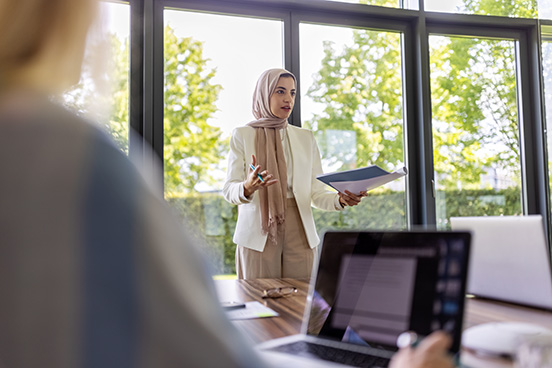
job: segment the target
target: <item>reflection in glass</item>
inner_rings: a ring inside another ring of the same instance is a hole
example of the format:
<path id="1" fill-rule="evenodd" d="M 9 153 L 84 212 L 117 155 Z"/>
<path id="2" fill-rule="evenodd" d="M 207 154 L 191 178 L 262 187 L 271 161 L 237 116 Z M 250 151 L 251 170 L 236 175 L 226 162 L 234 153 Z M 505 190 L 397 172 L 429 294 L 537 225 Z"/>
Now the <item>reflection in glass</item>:
<path id="1" fill-rule="evenodd" d="M 515 41 L 435 36 L 430 36 L 432 121 L 433 131 L 433 150 L 435 173 L 437 224 L 439 228 L 448 228 L 450 216 L 516 215 L 521 213 L 521 176 L 515 57 Z"/>
<path id="2" fill-rule="evenodd" d="M 282 20 L 269 20 L 173 10 L 164 10 L 165 23 L 164 66 L 165 85 L 164 98 L 164 190 L 167 201 L 187 222 L 189 229 L 197 231 L 200 238 L 206 239 L 207 247 L 205 251 L 212 264 L 214 274 L 235 274 L 234 256 L 235 246 L 232 240 L 237 217 L 237 208 L 224 200 L 220 192 L 226 175 L 228 143 L 233 128 L 244 125 L 253 119 L 251 104 L 254 87 L 258 77 L 266 69 L 283 66 Z"/>
<path id="3" fill-rule="evenodd" d="M 314 130 L 321 153 L 324 173 L 340 171 L 376 164 L 390 172 L 404 164 L 402 89 L 400 34 L 396 33 L 309 24 L 300 24 L 301 79 L 300 84 L 302 126 Z M 332 213 L 314 210 L 315 220 L 319 231 L 331 228 L 402 228 L 406 227 L 405 204 L 405 183 L 403 178 L 370 192 L 360 205 L 338 213 Z"/>
<path id="4" fill-rule="evenodd" d="M 100 2 L 100 16 L 98 22 L 92 29 L 88 37 L 80 82 L 73 88 L 64 94 L 63 99 L 65 105 L 92 120 L 103 124 L 110 133 L 123 152 L 128 153 L 129 117 L 129 72 L 130 68 L 129 59 L 130 11 L 129 4 L 112 3 Z"/>
<path id="5" fill-rule="evenodd" d="M 545 40 L 542 45 L 542 61 L 543 69 L 542 67 L 544 88 L 546 123 L 547 127 L 546 131 L 547 137 L 548 155 L 548 168 L 549 184 L 552 186 L 552 134 L 549 127 L 552 123 L 552 46 L 551 37 L 543 35 L 543 39 Z M 552 192 L 552 187 L 551 188 L 551 194 Z"/>

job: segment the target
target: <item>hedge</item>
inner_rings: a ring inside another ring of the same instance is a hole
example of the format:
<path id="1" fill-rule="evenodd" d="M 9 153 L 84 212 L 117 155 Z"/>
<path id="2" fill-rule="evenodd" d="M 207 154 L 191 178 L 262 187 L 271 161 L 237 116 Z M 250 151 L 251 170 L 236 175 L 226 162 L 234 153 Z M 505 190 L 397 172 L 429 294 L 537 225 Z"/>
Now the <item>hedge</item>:
<path id="1" fill-rule="evenodd" d="M 231 205 L 223 199 L 219 192 L 213 193 L 196 193 L 166 199 L 182 220 L 186 228 L 196 236 L 205 239 L 202 248 L 211 263 L 213 274 L 235 274 L 234 254 L 235 248 L 232 238 L 237 218 L 237 206 Z M 358 206 L 339 212 L 328 212 L 314 209 L 314 217 L 319 232 L 331 229 L 406 229 L 405 202 L 405 193 L 386 190 L 371 194 Z M 457 190 L 439 191 L 436 198 L 437 208 L 438 228 L 449 229 L 449 218 L 455 216 L 518 215 L 522 213 L 519 187 L 500 190 L 487 189 L 477 190 Z"/>

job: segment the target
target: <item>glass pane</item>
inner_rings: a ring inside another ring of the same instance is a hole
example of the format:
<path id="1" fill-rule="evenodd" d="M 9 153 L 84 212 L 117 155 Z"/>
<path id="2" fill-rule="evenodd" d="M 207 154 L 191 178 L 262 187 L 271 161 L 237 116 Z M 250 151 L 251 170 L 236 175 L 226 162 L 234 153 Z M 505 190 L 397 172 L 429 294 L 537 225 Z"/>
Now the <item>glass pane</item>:
<path id="1" fill-rule="evenodd" d="M 225 201 L 221 193 L 226 175 L 228 146 L 232 129 L 254 120 L 251 109 L 253 92 L 258 77 L 265 69 L 283 67 L 282 21 L 210 14 L 165 9 L 165 43 L 164 48 L 165 70 L 164 147 L 165 198 L 191 226 L 208 244 L 207 253 L 217 274 L 235 274 L 234 254 L 235 246 L 232 240 L 237 217 L 237 207 Z"/>
<path id="2" fill-rule="evenodd" d="M 548 167 L 549 183 L 551 186 L 551 194 L 552 192 L 552 132 L 549 130 L 552 123 L 552 36 L 543 34 L 542 38 L 544 42 L 542 44 L 542 64 L 544 87 L 545 107 L 547 143 L 548 151 Z"/>
<path id="3" fill-rule="evenodd" d="M 542 19 L 552 19 L 552 0 L 537 0 L 538 4 L 538 17 Z"/>
<path id="4" fill-rule="evenodd" d="M 404 165 L 401 54 L 401 35 L 397 33 L 308 24 L 300 24 L 301 86 L 301 118 L 303 126 L 314 131 L 321 153 L 324 172 L 340 171 L 375 164 L 389 171 Z M 369 196 L 359 205 L 338 213 L 315 210 L 315 220 L 319 231 L 331 228 L 377 229 L 394 228 L 404 228 L 406 224 L 405 180 L 403 178 L 369 192 Z"/>
<path id="5" fill-rule="evenodd" d="M 388 7 L 398 8 L 413 9 L 418 10 L 418 0 L 325 0 L 330 1 L 346 3 L 364 4 L 368 5 Z"/>
<path id="6" fill-rule="evenodd" d="M 435 172 L 437 222 L 438 228 L 449 228 L 449 217 L 458 216 L 511 215 L 522 214 L 521 201 L 521 177 L 515 55 L 515 41 L 452 37 L 430 36 L 431 88 L 433 136 L 433 149 Z"/>
<path id="7" fill-rule="evenodd" d="M 543 7 L 537 5 L 537 0 L 506 0 L 502 1 L 490 0 L 424 0 L 424 9 L 430 11 L 456 13 L 486 15 L 527 18 L 537 18 L 538 13 Z M 543 3 L 551 0 L 538 0 Z"/>
<path id="8" fill-rule="evenodd" d="M 80 83 L 63 95 L 65 104 L 79 113 L 104 125 L 110 133 L 123 152 L 128 153 L 129 117 L 129 69 L 130 8 L 128 4 L 101 2 L 100 7 L 100 13 L 99 22 L 92 29 L 88 38 Z"/>

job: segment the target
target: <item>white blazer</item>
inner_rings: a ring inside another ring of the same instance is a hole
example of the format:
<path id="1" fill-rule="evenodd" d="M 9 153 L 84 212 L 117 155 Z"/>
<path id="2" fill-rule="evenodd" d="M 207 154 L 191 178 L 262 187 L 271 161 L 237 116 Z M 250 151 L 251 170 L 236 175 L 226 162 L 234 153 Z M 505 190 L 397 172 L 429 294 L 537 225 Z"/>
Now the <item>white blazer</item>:
<path id="1" fill-rule="evenodd" d="M 294 126 L 289 124 L 287 129 L 293 164 L 292 187 L 310 248 L 316 247 L 320 242 L 315 225 L 311 205 L 323 210 L 334 211 L 342 210 L 337 193 L 328 191 L 323 183 L 316 179 L 316 176 L 322 173 L 320 154 L 312 131 Z M 261 233 L 261 218 L 259 197 L 257 191 L 249 199 L 244 196 L 243 184 L 250 170 L 251 157 L 255 153 L 255 128 L 244 126 L 234 129 L 230 142 L 230 149 L 226 182 L 223 188 L 223 195 L 228 202 L 238 205 L 238 218 L 233 240 L 237 245 L 263 252 L 268 235 Z"/>

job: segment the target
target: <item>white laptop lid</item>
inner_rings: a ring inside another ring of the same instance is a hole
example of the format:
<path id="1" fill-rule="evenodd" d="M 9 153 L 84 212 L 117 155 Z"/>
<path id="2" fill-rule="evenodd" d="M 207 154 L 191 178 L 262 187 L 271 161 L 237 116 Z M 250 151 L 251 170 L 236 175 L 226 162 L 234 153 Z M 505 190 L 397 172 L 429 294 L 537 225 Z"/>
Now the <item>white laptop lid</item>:
<path id="1" fill-rule="evenodd" d="M 541 215 L 531 215 L 529 216 L 496 216 L 474 217 L 451 217 L 451 226 L 453 230 L 468 230 L 472 232 L 472 248 L 470 256 L 467 291 L 473 295 L 544 308 L 552 309 L 552 273 L 550 267 L 550 258 Z"/>

